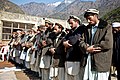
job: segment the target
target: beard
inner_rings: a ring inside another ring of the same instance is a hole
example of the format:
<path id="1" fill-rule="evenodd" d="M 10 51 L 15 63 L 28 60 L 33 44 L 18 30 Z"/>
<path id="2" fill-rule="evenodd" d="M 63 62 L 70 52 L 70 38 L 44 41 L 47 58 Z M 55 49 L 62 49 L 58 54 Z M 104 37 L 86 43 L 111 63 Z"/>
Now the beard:
<path id="1" fill-rule="evenodd" d="M 49 38 L 53 39 L 57 39 L 55 38 L 62 32 L 55 33 L 57 32 L 52 32 L 51 34 L 50 32 Z"/>

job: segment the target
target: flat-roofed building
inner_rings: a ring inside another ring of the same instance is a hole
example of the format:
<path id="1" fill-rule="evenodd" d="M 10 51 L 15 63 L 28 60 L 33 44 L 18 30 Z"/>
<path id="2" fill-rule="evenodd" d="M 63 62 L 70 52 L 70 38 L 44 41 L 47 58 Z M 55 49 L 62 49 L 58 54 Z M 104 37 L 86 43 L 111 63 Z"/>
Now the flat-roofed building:
<path id="1" fill-rule="evenodd" d="M 1 39 L 3 43 L 9 41 L 11 37 L 11 35 L 13 31 L 13 29 L 20 29 L 27 30 L 32 28 L 35 27 L 39 26 L 40 24 L 44 24 L 45 22 L 43 21 L 48 20 L 49 20 L 54 23 L 58 22 L 59 23 L 63 25 L 65 27 L 69 26 L 68 25 L 66 20 L 55 19 L 49 18 L 45 18 L 34 16 L 32 16 L 24 14 L 12 13 L 8 12 L 0 11 L 0 41 Z"/>

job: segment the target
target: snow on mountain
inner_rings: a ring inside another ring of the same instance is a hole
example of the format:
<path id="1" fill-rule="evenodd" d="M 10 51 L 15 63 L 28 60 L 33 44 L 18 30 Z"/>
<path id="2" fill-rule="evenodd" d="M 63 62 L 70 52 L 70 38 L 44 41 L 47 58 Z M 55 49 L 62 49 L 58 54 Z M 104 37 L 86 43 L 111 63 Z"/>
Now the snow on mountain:
<path id="1" fill-rule="evenodd" d="M 49 6 L 55 6 L 55 7 L 61 4 L 60 0 L 59 2 L 53 2 L 55 3 L 46 4 Z"/>
<path id="2" fill-rule="evenodd" d="M 69 4 L 75 1 L 76 0 L 64 0 L 64 3 Z"/>

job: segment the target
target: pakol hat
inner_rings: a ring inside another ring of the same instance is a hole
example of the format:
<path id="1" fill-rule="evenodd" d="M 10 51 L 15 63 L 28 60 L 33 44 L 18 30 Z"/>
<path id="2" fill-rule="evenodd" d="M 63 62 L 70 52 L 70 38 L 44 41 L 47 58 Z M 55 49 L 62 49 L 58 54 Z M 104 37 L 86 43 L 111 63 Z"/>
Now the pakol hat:
<path id="1" fill-rule="evenodd" d="M 69 19 L 75 19 L 80 21 L 81 22 L 80 18 L 78 18 L 78 17 L 74 15 L 71 15 L 70 14 Z"/>
<path id="2" fill-rule="evenodd" d="M 45 20 L 45 23 L 47 23 L 51 25 L 53 25 L 53 23 L 51 21 L 47 20 Z"/>
<path id="3" fill-rule="evenodd" d="M 114 22 L 113 24 L 112 22 L 112 27 L 115 28 L 116 27 L 120 27 L 120 23 L 118 22 Z"/>
<path id="4" fill-rule="evenodd" d="M 78 21 L 80 25 L 81 23 L 81 19 L 74 15 L 70 15 L 68 21 L 67 22 L 71 21 L 70 20 L 70 19 L 74 19 Z"/>
<path id="5" fill-rule="evenodd" d="M 99 14 L 99 11 L 96 9 L 88 9 L 84 11 L 86 12 L 84 13 L 90 13 Z"/>
<path id="6" fill-rule="evenodd" d="M 57 23 L 54 24 L 57 25 L 63 30 L 64 28 L 61 24 Z"/>

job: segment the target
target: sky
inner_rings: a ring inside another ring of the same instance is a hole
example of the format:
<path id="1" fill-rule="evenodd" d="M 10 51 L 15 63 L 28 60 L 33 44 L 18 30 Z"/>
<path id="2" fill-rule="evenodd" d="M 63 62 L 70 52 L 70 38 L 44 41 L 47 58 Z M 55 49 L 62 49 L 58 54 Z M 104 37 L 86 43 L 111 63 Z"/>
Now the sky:
<path id="1" fill-rule="evenodd" d="M 8 0 L 14 3 L 19 5 L 28 3 L 33 2 L 42 3 L 40 2 L 46 3 L 50 3 L 55 2 L 62 1 L 64 0 Z"/>
<path id="2" fill-rule="evenodd" d="M 65 1 L 63 0 L 8 0 L 18 5 L 24 4 L 32 2 L 42 3 L 40 2 L 47 3 L 51 3 L 61 1 Z M 96 1 L 94 0 L 81 0 L 84 1 Z"/>

